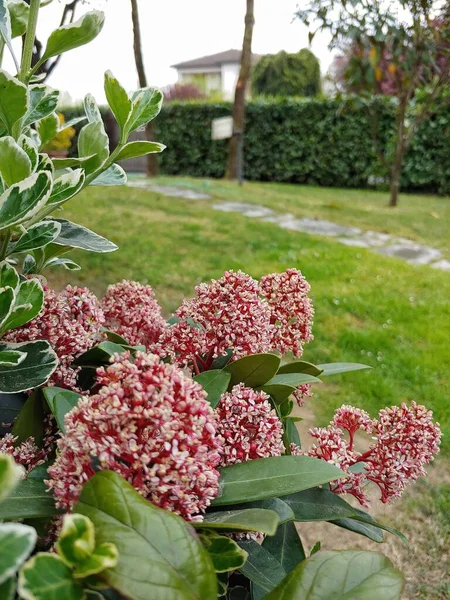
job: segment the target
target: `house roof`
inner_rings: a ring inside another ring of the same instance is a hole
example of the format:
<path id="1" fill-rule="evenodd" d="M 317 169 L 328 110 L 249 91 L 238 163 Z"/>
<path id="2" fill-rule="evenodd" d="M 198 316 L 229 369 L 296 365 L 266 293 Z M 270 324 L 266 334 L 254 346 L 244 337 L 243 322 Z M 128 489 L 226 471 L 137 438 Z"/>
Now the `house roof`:
<path id="1" fill-rule="evenodd" d="M 172 67 L 177 69 L 192 68 L 206 68 L 219 67 L 225 63 L 240 63 L 241 57 L 241 50 L 234 49 L 230 49 L 225 51 L 191 60 L 172 65 Z M 252 62 L 255 62 L 261 57 L 254 53 L 252 57 Z"/>

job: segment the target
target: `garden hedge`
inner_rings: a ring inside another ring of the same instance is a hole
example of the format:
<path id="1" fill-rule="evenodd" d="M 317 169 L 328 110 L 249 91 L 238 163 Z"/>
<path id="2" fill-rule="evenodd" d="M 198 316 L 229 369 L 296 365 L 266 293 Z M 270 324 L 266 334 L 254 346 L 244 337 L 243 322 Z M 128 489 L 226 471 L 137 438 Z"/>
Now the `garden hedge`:
<path id="1" fill-rule="evenodd" d="M 245 178 L 251 180 L 312 184 L 341 187 L 367 187 L 370 178 L 385 175 L 373 150 L 369 119 L 364 108 L 344 105 L 339 100 L 323 99 L 287 99 L 250 102 L 247 108 L 245 143 Z M 167 145 L 167 149 L 160 157 L 161 172 L 166 174 L 218 178 L 223 176 L 226 163 L 227 140 L 211 141 L 211 121 L 215 118 L 230 115 L 231 103 L 211 103 L 185 102 L 168 104 L 164 107 L 157 122 L 157 139 Z M 441 111 L 421 125 L 406 156 L 402 179 L 402 190 L 450 193 L 450 108 Z M 380 139 L 386 141 L 393 122 L 392 104 L 387 99 L 381 106 L 382 122 Z M 64 111 L 69 118 L 77 111 Z"/>

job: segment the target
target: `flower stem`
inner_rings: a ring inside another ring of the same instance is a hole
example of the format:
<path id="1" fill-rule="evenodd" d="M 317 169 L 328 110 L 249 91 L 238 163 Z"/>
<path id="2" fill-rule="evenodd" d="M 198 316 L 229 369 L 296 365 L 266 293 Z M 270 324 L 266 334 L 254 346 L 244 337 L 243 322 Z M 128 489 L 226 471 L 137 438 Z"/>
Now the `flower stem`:
<path id="1" fill-rule="evenodd" d="M 29 17 L 26 36 L 22 56 L 21 65 L 18 77 L 18 79 L 24 83 L 26 83 L 29 76 L 29 72 L 31 67 L 33 51 L 35 40 L 38 16 L 40 5 L 40 0 L 31 0 L 30 3 Z"/>

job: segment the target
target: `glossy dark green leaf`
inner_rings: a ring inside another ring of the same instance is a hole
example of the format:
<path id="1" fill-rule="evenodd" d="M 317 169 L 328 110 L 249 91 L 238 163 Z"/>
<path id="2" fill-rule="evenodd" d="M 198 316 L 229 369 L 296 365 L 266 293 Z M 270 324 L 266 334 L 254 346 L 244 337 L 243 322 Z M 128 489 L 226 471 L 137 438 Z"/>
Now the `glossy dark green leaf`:
<path id="1" fill-rule="evenodd" d="M 104 14 L 100 11 L 95 10 L 84 14 L 81 18 L 74 22 L 60 27 L 52 32 L 48 39 L 45 51 L 40 62 L 45 62 L 48 58 L 59 55 L 70 50 L 86 44 L 93 40 L 101 32 L 104 22 Z"/>
<path id="2" fill-rule="evenodd" d="M 221 573 L 236 570 L 244 565 L 248 554 L 231 538 L 220 535 L 213 531 L 205 531 L 200 534 L 200 538 L 212 561 L 215 571 Z"/>
<path id="3" fill-rule="evenodd" d="M 401 532 L 396 529 L 384 524 L 380 523 L 377 521 L 367 513 L 358 509 L 355 509 L 355 515 L 353 515 L 352 519 L 370 525 L 377 527 L 396 536 L 404 542 L 402 543 L 408 544 L 408 540 Z"/>
<path id="4" fill-rule="evenodd" d="M 42 390 L 47 403 L 57 422 L 58 426 L 62 433 L 65 433 L 64 419 L 66 414 L 71 411 L 74 407 L 78 405 L 81 395 L 72 391 L 56 387 L 44 387 Z"/>
<path id="5" fill-rule="evenodd" d="M 198 529 L 204 528 L 262 532 L 268 535 L 274 535 L 279 524 L 279 519 L 278 515 L 275 511 L 271 510 L 256 508 L 250 508 L 246 509 L 230 510 L 225 511 L 211 512 L 205 514 L 203 521 L 197 523 L 193 521 L 193 526 Z"/>
<path id="6" fill-rule="evenodd" d="M 9 578 L 14 576 L 33 550 L 37 540 L 37 535 L 35 529 L 27 525 L 16 523 L 0 523 L 0 584 L 3 584 Z"/>
<path id="7" fill-rule="evenodd" d="M 364 522 L 358 521 L 352 518 L 345 518 L 329 521 L 333 524 L 342 528 L 364 536 L 375 542 L 380 543 L 384 541 L 383 531 L 378 527 Z"/>
<path id="8" fill-rule="evenodd" d="M 55 241 L 55 244 L 63 246 L 69 246 L 75 248 L 79 248 L 88 251 L 102 253 L 112 252 L 118 249 L 116 245 L 110 241 L 83 226 L 76 224 L 64 219 L 53 219 L 61 224 L 61 233 Z"/>
<path id="9" fill-rule="evenodd" d="M 119 564 L 102 575 L 107 583 L 121 593 L 132 599 L 173 600 L 217 600 L 217 581 L 212 561 L 188 523 L 173 513 L 157 508 L 141 496 L 119 475 L 110 471 L 103 471 L 98 473 L 85 484 L 79 501 L 73 510 L 89 517 L 94 524 L 98 543 L 110 542 L 115 544 L 119 553 Z"/>
<path id="10" fill-rule="evenodd" d="M 102 342 L 93 348 L 80 355 L 74 362 L 75 365 L 80 366 L 100 366 L 109 363 L 112 356 L 117 353 L 123 353 L 125 350 L 122 345 L 107 341 L 106 342 Z"/>
<path id="11" fill-rule="evenodd" d="M 281 496 L 281 498 L 292 510 L 295 516 L 295 521 L 328 521 L 343 518 L 351 517 L 356 514 L 356 510 L 338 495 L 328 490 L 321 488 L 313 488 L 307 490 L 286 496 Z"/>
<path id="12" fill-rule="evenodd" d="M 284 502 L 279 498 L 268 498 L 268 499 L 250 502 L 239 505 L 233 506 L 233 510 L 241 509 L 256 508 L 274 511 L 277 513 L 280 524 L 289 521 L 294 520 L 294 514 L 291 508 Z"/>
<path id="13" fill-rule="evenodd" d="M 299 447 L 301 446 L 301 442 L 299 434 L 296 425 L 296 420 L 290 417 L 286 417 L 288 418 L 283 419 L 283 424 L 285 432 L 285 435 L 289 443 Z"/>
<path id="14" fill-rule="evenodd" d="M 382 555 L 374 552 L 354 551 L 320 551 L 304 561 L 295 569 L 267 596 L 266 600 L 302 600 L 306 598 L 310 600 L 334 600 L 338 599 L 359 600 L 400 600 L 404 584 L 402 575 L 394 569 L 390 561 Z"/>
<path id="15" fill-rule="evenodd" d="M 364 364 L 354 363 L 328 363 L 324 364 L 317 365 L 317 369 L 318 368 L 322 370 L 321 377 L 326 376 L 338 374 L 340 373 L 354 371 L 368 369 L 372 369 L 372 367 Z"/>
<path id="16" fill-rule="evenodd" d="M 272 379 L 277 372 L 280 364 L 280 357 L 274 354 L 257 354 L 250 355 L 230 363 L 223 369 L 232 374 L 231 375 L 230 387 L 243 382 L 247 387 L 257 387 L 262 386 Z"/>
<path id="17" fill-rule="evenodd" d="M 276 384 L 278 385 L 265 384 L 261 389 L 266 393 L 270 395 L 277 404 L 282 404 L 294 391 L 295 393 L 296 388 L 288 385 L 284 385 Z"/>
<path id="18" fill-rule="evenodd" d="M 320 379 L 311 375 L 302 373 L 286 373 L 275 375 L 271 380 L 267 382 L 266 386 L 275 385 L 284 385 L 291 386 L 295 388 L 301 385 L 312 383 L 321 383 Z"/>
<path id="19" fill-rule="evenodd" d="M 295 525 L 293 522 L 288 522 L 281 525 L 274 536 L 267 536 L 263 542 L 262 546 L 276 558 L 282 566 L 287 574 L 291 571 L 301 562 L 306 558 L 303 546 Z"/>
<path id="20" fill-rule="evenodd" d="M 44 432 L 44 424 L 45 412 L 43 406 L 42 397 L 39 391 L 35 391 L 28 398 L 16 419 L 13 426 L 13 435 L 18 437 L 17 442 L 20 443 L 25 441 L 32 436 L 37 446 L 41 446 Z"/>
<path id="21" fill-rule="evenodd" d="M 212 506 L 228 505 L 281 496 L 304 490 L 340 478 L 345 474 L 338 468 L 322 460 L 304 456 L 281 456 L 254 460 L 226 467 L 220 470 L 220 495 L 212 501 Z"/>
<path id="22" fill-rule="evenodd" d="M 38 387 L 46 382 L 57 367 L 58 361 L 57 357 L 55 353 L 48 342 L 44 341 L 17 343 L 4 343 L 0 341 L 0 351 L 11 349 L 26 353 L 27 355 L 24 361 L 16 367 L 0 367 L 0 393 L 11 393 L 20 392 Z"/>
<path id="23" fill-rule="evenodd" d="M 55 506 L 55 502 L 52 496 L 48 491 L 46 486 L 43 481 L 35 478 L 21 480 L 13 491 L 0 504 L 0 519 L 11 520 L 42 518 L 51 517 L 59 513 Z"/>
<path id="24" fill-rule="evenodd" d="M 239 546 L 245 550 L 248 554 L 246 563 L 238 570 L 251 581 L 267 593 L 271 591 L 278 584 L 285 578 L 286 572 L 279 561 L 270 552 L 253 540 L 238 542 Z"/>
<path id="25" fill-rule="evenodd" d="M 207 398 L 212 407 L 215 408 L 218 404 L 223 393 L 227 391 L 231 379 L 231 375 L 229 372 L 222 370 L 210 370 L 199 374 L 193 379 L 203 387 L 207 394 Z"/>
<path id="26" fill-rule="evenodd" d="M 49 173 L 43 171 L 32 175 L 26 179 L 12 186 L 0 196 L 0 230 L 6 228 L 19 224 L 34 217 L 45 204 L 51 192 L 52 179 Z"/>
<path id="27" fill-rule="evenodd" d="M 302 373 L 311 375 L 317 377 L 319 377 L 322 372 L 317 366 L 311 363 L 304 361 L 294 361 L 289 363 L 283 364 L 279 369 L 278 374 L 297 373 Z"/>

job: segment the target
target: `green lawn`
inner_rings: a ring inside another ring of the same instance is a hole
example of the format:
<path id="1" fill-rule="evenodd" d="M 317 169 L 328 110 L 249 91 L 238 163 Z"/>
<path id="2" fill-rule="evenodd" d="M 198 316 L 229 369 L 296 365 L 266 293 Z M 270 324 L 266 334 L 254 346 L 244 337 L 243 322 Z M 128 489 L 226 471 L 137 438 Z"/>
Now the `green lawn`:
<path id="1" fill-rule="evenodd" d="M 167 197 L 135 188 L 91 188 L 67 205 L 64 215 L 109 237 L 121 247 L 117 253 L 106 255 L 78 253 L 74 256 L 84 269 L 76 274 L 54 270 L 48 279 L 58 286 L 74 280 L 101 294 L 108 284 L 124 278 L 135 279 L 152 285 L 167 314 L 176 308 L 184 295 L 189 295 L 194 284 L 221 275 L 225 269 L 241 269 L 256 277 L 292 266 L 300 268 L 310 282 L 316 310 L 314 333 L 316 338 L 307 348 L 305 359 L 315 362 L 340 361 L 366 362 L 375 368 L 371 371 L 349 374 L 333 379 L 333 383 L 316 387 L 316 396 L 311 401 L 319 424 L 325 424 L 336 407 L 346 403 L 358 405 L 373 413 L 383 406 L 415 399 L 433 409 L 446 433 L 450 430 L 448 401 L 450 386 L 448 370 L 450 356 L 448 339 L 450 328 L 450 274 L 427 267 L 418 267 L 362 249 L 346 247 L 331 239 L 283 230 L 273 224 L 265 223 L 236 214 L 212 211 L 210 204 L 218 199 L 252 202 L 297 215 L 323 218 L 406 237 L 447 250 L 448 258 L 450 199 L 427 196 L 401 196 L 399 209 L 386 209 L 387 195 L 383 193 L 286 185 L 248 183 L 241 189 L 231 183 L 160 178 L 157 183 L 183 183 L 195 188 L 206 189 L 214 196 L 213 201 L 190 201 Z M 447 436 L 443 445 L 450 448 Z"/>

